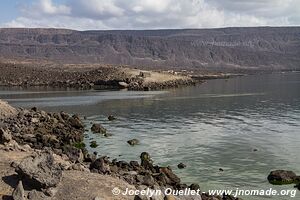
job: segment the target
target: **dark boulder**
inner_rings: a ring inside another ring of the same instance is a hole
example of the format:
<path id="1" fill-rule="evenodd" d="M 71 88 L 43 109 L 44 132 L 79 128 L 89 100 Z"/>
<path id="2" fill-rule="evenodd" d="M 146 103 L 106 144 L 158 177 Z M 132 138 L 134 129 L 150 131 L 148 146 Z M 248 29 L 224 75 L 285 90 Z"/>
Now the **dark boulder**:
<path id="1" fill-rule="evenodd" d="M 138 161 L 130 161 L 129 163 L 131 167 L 135 170 L 138 170 L 140 167 L 140 163 L 139 165 Z"/>
<path id="2" fill-rule="evenodd" d="M 188 187 L 192 190 L 196 190 L 194 191 L 199 190 L 200 190 L 200 188 L 199 184 L 193 184 L 195 183 L 192 184 Z"/>
<path id="3" fill-rule="evenodd" d="M 291 184 L 295 182 L 295 180 L 297 177 L 295 173 L 291 171 L 281 170 L 277 170 L 275 171 L 271 171 L 267 178 L 270 183 L 273 184 L 277 185 L 286 184 Z"/>
<path id="4" fill-rule="evenodd" d="M 159 185 L 164 186 L 169 185 L 167 184 L 171 183 L 170 179 L 163 173 L 161 173 L 156 176 L 155 177 Z"/>
<path id="5" fill-rule="evenodd" d="M 86 154 L 84 157 L 84 161 L 87 162 L 93 162 L 97 159 L 97 155 L 93 153 L 94 154 Z"/>
<path id="6" fill-rule="evenodd" d="M 7 131 L 1 128 L 0 129 L 0 144 L 4 144 L 11 141 L 12 139 L 12 135 Z"/>
<path id="7" fill-rule="evenodd" d="M 117 119 L 115 116 L 111 115 L 109 115 L 108 118 L 109 121 L 112 121 Z"/>
<path id="8" fill-rule="evenodd" d="M 126 142 L 128 143 L 128 144 L 132 146 L 139 144 L 139 140 L 135 139 L 133 139 Z"/>
<path id="9" fill-rule="evenodd" d="M 296 176 L 294 179 L 294 181 L 296 184 L 300 183 L 300 176 Z"/>
<path id="10" fill-rule="evenodd" d="M 63 153 L 67 155 L 71 162 L 75 162 L 82 163 L 84 159 L 84 156 L 82 150 L 72 146 L 64 146 L 63 149 Z"/>
<path id="11" fill-rule="evenodd" d="M 130 164 L 125 161 L 118 161 L 116 164 L 118 167 L 123 169 L 124 170 L 128 170 L 130 168 Z"/>
<path id="12" fill-rule="evenodd" d="M 181 183 L 174 186 L 176 186 L 176 189 L 181 190 L 183 190 L 189 188 L 187 184 Z"/>
<path id="13" fill-rule="evenodd" d="M 59 122 L 64 123 L 65 122 L 60 113 L 53 113 L 52 116 L 53 114 L 53 118 L 54 118 Z M 72 124 L 71 120 L 70 123 L 71 124 Z M 74 125 L 74 127 L 75 127 L 75 126 Z"/>
<path id="14" fill-rule="evenodd" d="M 143 178 L 142 184 L 150 187 L 154 186 L 156 182 L 154 178 L 149 174 L 146 174 Z"/>
<path id="15" fill-rule="evenodd" d="M 69 122 L 71 126 L 77 129 L 81 129 L 85 127 L 84 126 L 82 122 L 79 118 L 79 117 L 75 115 L 73 116 L 70 118 L 69 117 Z"/>
<path id="16" fill-rule="evenodd" d="M 181 163 L 176 166 L 180 169 L 186 168 L 186 165 L 183 163 Z"/>
<path id="17" fill-rule="evenodd" d="M 33 111 L 36 112 L 38 111 L 38 108 L 36 107 L 34 107 L 30 109 Z"/>
<path id="18" fill-rule="evenodd" d="M 90 143 L 90 147 L 93 148 L 99 147 L 98 146 L 98 145 L 96 141 L 91 141 Z"/>
<path id="19" fill-rule="evenodd" d="M 111 173 L 109 164 L 106 162 L 105 158 L 102 157 L 97 159 L 92 163 L 90 165 L 90 169 L 93 171 L 97 170 L 96 171 L 101 174 L 109 174 Z"/>
<path id="20" fill-rule="evenodd" d="M 107 130 L 101 125 L 99 124 L 93 124 L 91 128 L 91 131 L 94 133 L 98 133 L 105 134 Z"/>
<path id="21" fill-rule="evenodd" d="M 66 121 L 70 118 L 69 114 L 66 113 L 62 111 L 61 113 L 60 111 L 60 114 L 63 120 Z"/>
<path id="22" fill-rule="evenodd" d="M 173 172 L 170 168 L 171 167 L 161 167 L 160 170 L 160 172 L 166 175 L 171 182 L 170 184 L 172 185 L 176 185 L 180 183 L 181 181 L 179 177 L 175 174 Z"/>
<path id="23" fill-rule="evenodd" d="M 154 167 L 153 165 L 153 161 L 152 161 L 150 156 L 149 153 L 145 152 L 142 152 L 140 156 L 141 160 L 141 166 L 145 168 L 146 170 L 150 170 L 153 171 Z"/>

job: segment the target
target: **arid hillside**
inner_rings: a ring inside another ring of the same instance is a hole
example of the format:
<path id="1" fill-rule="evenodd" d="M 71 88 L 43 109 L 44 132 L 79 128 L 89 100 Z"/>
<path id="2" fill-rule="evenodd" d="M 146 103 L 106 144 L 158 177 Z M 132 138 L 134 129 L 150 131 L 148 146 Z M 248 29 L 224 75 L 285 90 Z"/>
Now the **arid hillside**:
<path id="1" fill-rule="evenodd" d="M 0 57 L 3 59 L 40 59 L 66 63 L 91 63 L 121 65 L 127 65 L 139 67 L 154 68 L 176 68 L 210 70 L 285 70 L 300 69 L 300 27 L 260 27 L 258 28 L 234 28 L 212 29 L 188 29 L 176 30 L 104 31 L 82 31 L 51 29 L 0 29 Z"/>

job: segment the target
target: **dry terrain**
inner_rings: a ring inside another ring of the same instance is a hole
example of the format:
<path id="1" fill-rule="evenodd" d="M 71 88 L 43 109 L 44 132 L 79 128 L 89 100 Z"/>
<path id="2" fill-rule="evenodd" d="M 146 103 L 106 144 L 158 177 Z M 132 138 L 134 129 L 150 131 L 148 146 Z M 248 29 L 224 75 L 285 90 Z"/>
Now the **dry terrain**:
<path id="1" fill-rule="evenodd" d="M 175 69 L 220 71 L 222 72 L 229 71 L 237 73 L 247 71 L 299 70 L 300 58 L 299 59 L 300 49 L 300 27 L 237 27 L 233 28 L 205 29 L 150 30 L 140 30 L 84 31 L 53 29 L 0 29 L 0 54 L 3 59 L 29 59 L 46 60 L 64 63 L 82 63 L 124 65 L 134 66 L 139 68 L 164 69 Z"/>
<path id="2" fill-rule="evenodd" d="M 32 86 L 67 87 L 86 89 L 90 89 L 95 86 L 109 88 L 127 88 L 131 90 L 153 90 L 169 88 L 194 84 L 194 80 L 187 76 L 174 75 L 170 73 L 162 72 L 147 71 L 138 69 L 128 68 L 124 66 L 117 66 L 94 64 L 62 64 L 50 62 L 19 62 L 7 61 L 4 63 L 0 63 L 0 69 L 1 73 L 0 80 L 0 85 L 5 86 Z"/>
<path id="3" fill-rule="evenodd" d="M 128 199 L 132 200 L 134 197 L 126 196 L 113 196 L 111 191 L 114 187 L 118 187 L 120 190 L 125 191 L 125 188 L 134 188 L 134 187 L 123 181 L 119 179 L 104 175 L 79 171 L 72 170 L 68 171 L 64 171 L 61 182 L 55 189 L 56 191 L 55 195 L 50 198 L 45 197 L 42 199 L 60 200 L 79 199 L 86 200 L 93 199 L 97 196 L 99 199 L 112 200 L 124 200 Z M 7 151 L 3 150 L 4 146 L 0 145 L 0 178 L 1 176 L 0 185 L 0 199 L 9 199 L 9 198 L 17 185 L 19 180 L 14 168 L 10 166 L 12 162 L 19 163 L 25 158 L 35 153 L 32 149 L 25 151 L 16 151 L 18 150 L 11 151 Z M 25 189 L 26 193 L 30 191 Z M 61 160 L 57 160 L 57 162 L 61 162 Z"/>

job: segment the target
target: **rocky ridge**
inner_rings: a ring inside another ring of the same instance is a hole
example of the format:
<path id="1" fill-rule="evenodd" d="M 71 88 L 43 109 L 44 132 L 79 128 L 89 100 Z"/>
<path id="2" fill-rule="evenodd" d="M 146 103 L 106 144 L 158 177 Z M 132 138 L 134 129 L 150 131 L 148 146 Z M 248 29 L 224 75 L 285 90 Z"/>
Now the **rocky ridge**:
<path id="1" fill-rule="evenodd" d="M 300 27 L 235 27 L 233 28 L 205 29 L 150 30 L 77 31 L 73 30 L 49 29 L 0 29 L 0 53 L 3 58 L 12 59 L 30 59 L 49 60 L 57 62 L 78 63 L 95 63 L 121 65 L 128 65 L 138 67 L 142 66 L 153 69 L 172 68 L 229 71 L 241 71 L 246 70 L 251 71 L 294 70 L 299 69 L 300 39 L 299 41 Z"/>

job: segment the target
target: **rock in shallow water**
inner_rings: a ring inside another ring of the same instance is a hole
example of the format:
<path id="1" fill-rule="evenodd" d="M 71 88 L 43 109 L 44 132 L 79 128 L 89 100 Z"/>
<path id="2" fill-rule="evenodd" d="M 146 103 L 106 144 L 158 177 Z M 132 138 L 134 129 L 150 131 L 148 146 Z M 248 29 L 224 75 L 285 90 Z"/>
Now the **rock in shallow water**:
<path id="1" fill-rule="evenodd" d="M 139 140 L 135 139 L 133 139 L 126 142 L 128 143 L 128 144 L 132 146 L 139 144 Z"/>
<path id="2" fill-rule="evenodd" d="M 145 152 L 142 152 L 140 156 L 141 160 L 141 166 L 148 170 L 151 170 L 153 167 L 153 161 L 152 161 L 150 156 L 149 153 Z"/>
<path id="3" fill-rule="evenodd" d="M 111 115 L 109 115 L 108 118 L 109 121 L 112 121 L 117 119 L 115 116 Z"/>
<path id="4" fill-rule="evenodd" d="M 180 163 L 180 165 L 179 163 L 177 167 L 180 169 L 186 168 L 186 165 L 184 163 Z"/>
<path id="5" fill-rule="evenodd" d="M 290 184 L 294 183 L 297 177 L 295 173 L 291 171 L 281 170 L 274 170 L 276 171 L 271 171 L 267 178 L 270 183 L 273 184 L 280 184 L 278 185 L 285 184 Z"/>
<path id="6" fill-rule="evenodd" d="M 189 188 L 192 190 L 198 190 L 199 189 L 200 191 L 200 187 L 199 184 L 198 184 L 192 183 L 194 184 L 191 184 Z"/>
<path id="7" fill-rule="evenodd" d="M 98 133 L 105 134 L 107 131 L 102 125 L 98 124 L 93 124 L 91 128 L 91 131 L 94 133 Z"/>
<path id="8" fill-rule="evenodd" d="M 99 147 L 98 146 L 98 145 L 96 141 L 91 141 L 90 143 L 90 147 L 93 148 Z"/>
<path id="9" fill-rule="evenodd" d="M 102 135 L 105 137 L 110 137 L 114 135 L 110 133 L 109 132 L 108 134 L 107 132 Z"/>

